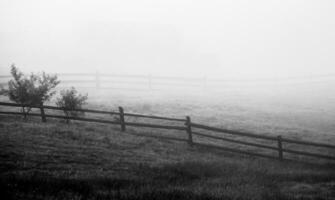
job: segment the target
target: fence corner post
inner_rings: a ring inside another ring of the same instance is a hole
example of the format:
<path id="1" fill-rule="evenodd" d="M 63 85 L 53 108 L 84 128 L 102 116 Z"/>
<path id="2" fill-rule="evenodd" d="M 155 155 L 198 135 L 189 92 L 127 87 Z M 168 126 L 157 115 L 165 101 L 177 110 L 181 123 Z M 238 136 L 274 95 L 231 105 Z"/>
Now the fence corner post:
<path id="1" fill-rule="evenodd" d="M 186 116 L 186 124 L 185 122 L 186 127 L 186 131 L 188 135 L 188 142 L 190 146 L 193 146 L 192 131 L 191 124 L 191 120 L 189 116 Z"/>
<path id="2" fill-rule="evenodd" d="M 41 116 L 42 120 L 42 122 L 46 122 L 46 118 L 44 108 L 42 104 L 40 107 Z"/>
<path id="3" fill-rule="evenodd" d="M 126 129 L 124 115 L 124 111 L 122 107 L 120 105 L 119 109 L 120 117 L 121 130 L 123 133 Z"/>
<path id="4" fill-rule="evenodd" d="M 282 161 L 283 160 L 283 156 L 282 141 L 282 137 L 280 134 L 278 137 L 277 135 L 278 147 L 278 152 L 279 160 Z"/>

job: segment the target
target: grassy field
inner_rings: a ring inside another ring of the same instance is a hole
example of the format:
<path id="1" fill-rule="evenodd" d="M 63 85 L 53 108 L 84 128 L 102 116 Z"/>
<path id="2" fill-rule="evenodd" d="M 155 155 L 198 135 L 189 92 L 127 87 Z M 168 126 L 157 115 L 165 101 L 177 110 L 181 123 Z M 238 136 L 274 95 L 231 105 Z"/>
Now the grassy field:
<path id="1" fill-rule="evenodd" d="M 24 120 L 20 117 L 0 116 L 0 186 L 5 199 L 265 199 L 335 199 L 335 165 L 322 160 L 294 157 L 315 164 L 307 164 L 303 162 L 283 162 L 231 153 L 217 149 L 200 146 L 187 146 L 186 133 L 179 131 L 166 131 L 158 129 L 136 128 L 127 127 L 127 132 L 120 132 L 119 126 L 74 122 L 67 124 L 61 120 L 50 120 L 46 123 L 41 123 L 39 118 L 31 118 Z M 236 99 L 207 99 L 182 97 L 178 99 L 151 95 L 149 99 L 145 97 L 132 98 L 118 95 L 118 97 L 102 98 L 91 97 L 87 107 L 106 110 L 115 110 L 121 105 L 129 112 L 177 117 L 184 117 L 189 114 L 194 122 L 269 135 L 281 135 L 285 137 L 334 144 L 335 140 L 333 133 L 334 127 L 332 110 L 325 112 L 321 108 L 294 106 L 294 109 L 287 109 L 287 105 L 264 104 L 259 108 L 260 102 L 240 98 Z M 198 142 L 233 147 L 258 152 L 255 148 L 247 148 L 227 143 L 194 138 Z M 128 121 L 140 122 L 143 119 L 127 118 Z M 321 152 L 334 156 L 334 152 Z M 298 146 L 291 146 L 295 148 L 303 148 Z M 116 116 L 110 116 L 111 120 Z"/>

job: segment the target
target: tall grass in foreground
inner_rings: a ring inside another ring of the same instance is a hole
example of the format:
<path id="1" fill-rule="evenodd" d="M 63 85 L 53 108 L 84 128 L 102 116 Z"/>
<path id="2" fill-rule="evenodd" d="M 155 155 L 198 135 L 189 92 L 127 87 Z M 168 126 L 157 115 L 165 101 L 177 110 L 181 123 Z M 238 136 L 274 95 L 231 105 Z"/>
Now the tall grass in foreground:
<path id="1" fill-rule="evenodd" d="M 120 132 L 118 127 L 73 122 L 68 125 L 55 121 L 50 121 L 43 123 L 33 119 L 24 121 L 19 118 L 0 117 L 0 187 L 2 191 L 0 195 L 6 199 L 144 199 L 265 199 L 332 199 L 335 195 L 334 189 L 335 173 L 333 166 L 312 166 L 303 164 L 281 162 L 256 158 L 251 158 L 222 151 L 196 147 L 191 148 L 183 142 L 149 137 L 148 133 L 159 134 L 146 129 L 132 129 L 126 132 Z"/>
<path id="2" fill-rule="evenodd" d="M 136 173 L 136 177 L 112 178 L 104 177 L 78 178 L 53 177 L 47 174 L 34 172 L 28 175 L 14 175 L 2 176 L 0 183 L 0 187 L 4 189 L 5 193 L 2 193 L 9 199 L 126 199 L 181 199 L 270 199 L 288 199 L 288 196 L 281 193 L 272 178 L 264 174 L 236 168 L 236 166 L 228 165 L 224 165 L 216 163 L 186 162 L 172 165 L 167 165 L 159 168 L 142 165 L 132 168 Z"/>

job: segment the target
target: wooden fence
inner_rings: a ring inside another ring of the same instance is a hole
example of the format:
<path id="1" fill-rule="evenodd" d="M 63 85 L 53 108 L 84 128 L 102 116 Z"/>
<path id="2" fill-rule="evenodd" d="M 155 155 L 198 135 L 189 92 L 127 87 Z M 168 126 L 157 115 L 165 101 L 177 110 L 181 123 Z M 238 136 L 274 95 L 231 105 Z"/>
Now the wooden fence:
<path id="1" fill-rule="evenodd" d="M 101 73 L 97 72 L 95 73 L 61 73 L 57 74 L 59 79 L 61 80 L 61 85 L 66 86 L 68 85 L 85 88 L 106 89 L 132 89 L 136 89 L 140 88 L 143 90 L 150 90 L 161 89 L 165 86 L 167 87 L 184 88 L 205 89 L 207 84 L 207 77 L 187 77 L 153 76 L 149 74 L 147 75 L 135 75 L 119 74 L 115 74 Z M 8 81 L 11 77 L 12 79 L 11 75 L 0 75 L 0 86 L 6 87 Z"/>
<path id="2" fill-rule="evenodd" d="M 119 74 L 115 74 L 101 73 L 97 71 L 96 73 L 57 73 L 58 77 L 61 81 L 61 87 L 74 86 L 78 88 L 112 89 L 139 90 L 161 90 L 174 88 L 175 89 L 189 89 L 199 91 L 199 89 L 204 91 L 213 90 L 240 90 L 245 89 L 249 90 L 251 89 L 256 90 L 265 86 L 273 85 L 274 86 L 283 85 L 296 86 L 308 84 L 314 84 L 329 85 L 329 80 L 335 80 L 335 75 L 310 77 L 296 77 L 276 79 L 271 78 L 255 79 L 229 79 L 201 77 L 181 77 L 165 76 L 141 75 Z M 12 78 L 11 75 L 0 75 L 0 86 L 6 87 L 9 79 Z"/>
<path id="3" fill-rule="evenodd" d="M 110 115 L 120 116 L 118 120 L 111 120 L 82 117 L 77 117 L 61 115 L 55 115 L 45 114 L 45 109 L 64 111 L 67 109 L 53 106 L 35 106 L 10 103 L 0 102 L 0 106 L 13 107 L 18 107 L 20 108 L 25 107 L 36 108 L 40 109 L 40 113 L 29 113 L 23 114 L 22 112 L 4 111 L 0 111 L 0 114 L 11 115 L 24 115 L 41 117 L 42 122 L 46 122 L 48 118 L 83 121 L 119 125 L 121 130 L 122 131 L 126 131 L 126 127 L 130 126 L 139 127 L 143 127 L 165 129 L 170 129 L 184 131 L 186 135 L 189 146 L 199 145 L 218 148 L 229 151 L 234 152 L 259 156 L 284 160 L 284 153 L 296 154 L 300 155 L 313 157 L 331 160 L 335 160 L 334 156 L 295 150 L 291 149 L 287 149 L 283 147 L 283 143 L 287 143 L 331 149 L 335 151 L 335 145 L 321 143 L 284 138 L 281 136 L 270 136 L 244 132 L 208 126 L 192 122 L 190 117 L 188 115 L 184 118 L 175 118 L 159 116 L 147 115 L 130 113 L 126 113 L 122 107 L 119 107 L 119 112 L 94 110 L 90 109 L 84 109 L 68 110 L 72 111 Z M 279 154 L 276 157 L 259 153 L 258 153 L 221 146 L 215 146 L 207 144 L 194 142 L 193 137 L 197 136 L 200 138 L 208 138 L 218 140 L 265 149 L 276 151 Z M 275 142 L 276 146 L 265 145 L 247 141 L 242 141 L 225 137 L 218 136 L 218 134 L 214 135 L 202 133 L 193 130 L 195 129 L 224 134 L 258 139 Z M 130 117 L 134 117 L 163 120 L 177 122 L 184 122 L 183 126 L 145 123 L 126 122 L 126 116 Z"/>

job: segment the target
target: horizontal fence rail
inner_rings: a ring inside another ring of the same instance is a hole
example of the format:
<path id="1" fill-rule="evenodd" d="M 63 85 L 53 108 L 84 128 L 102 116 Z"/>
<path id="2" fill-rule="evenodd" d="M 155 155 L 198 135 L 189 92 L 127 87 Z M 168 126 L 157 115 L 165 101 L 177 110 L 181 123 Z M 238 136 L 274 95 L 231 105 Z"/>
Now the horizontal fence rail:
<path id="1" fill-rule="evenodd" d="M 32 105 L 18 104 L 14 103 L 0 102 L 0 106 L 4 106 L 21 107 L 39 108 L 41 108 L 55 110 L 66 111 L 70 111 L 85 112 L 89 113 L 106 114 L 111 114 L 116 115 L 120 114 L 118 112 L 106 111 L 97 110 L 89 109 L 69 109 L 61 107 L 51 106 L 47 106 L 43 105 L 43 106 Z"/>
<path id="2" fill-rule="evenodd" d="M 190 124 L 193 126 L 193 127 L 207 130 L 212 131 L 224 133 L 235 135 L 245 136 L 250 137 L 264 139 L 277 141 L 277 137 L 269 136 L 260 135 L 256 134 L 248 133 L 237 131 L 225 129 L 220 128 L 212 127 L 205 125 L 193 123 Z"/>
<path id="3" fill-rule="evenodd" d="M 303 145 L 306 145 L 320 147 L 331 148 L 335 149 L 335 145 L 326 144 L 316 143 L 317 142 L 303 141 L 295 140 L 283 138 L 282 140 L 283 142 L 292 143 Z"/>
<path id="4" fill-rule="evenodd" d="M 275 150 L 278 150 L 278 148 L 276 147 L 254 143 L 242 141 L 226 138 L 215 136 L 204 134 L 196 132 L 192 132 L 192 134 L 204 137 L 215 139 L 226 141 L 234 143 L 243 144 L 245 145 L 258 147 L 263 148 Z"/>
<path id="5" fill-rule="evenodd" d="M 272 78 L 249 78 L 245 79 L 237 78 L 224 78 L 226 79 L 211 77 L 180 77 L 167 76 L 136 74 L 111 74 L 98 72 L 94 73 L 59 73 L 57 74 L 61 82 L 61 86 L 66 87 L 70 84 L 74 84 L 77 88 L 79 87 L 89 89 L 87 88 L 106 89 L 117 89 L 121 90 L 128 89 L 132 89 L 139 86 L 144 90 L 149 91 L 163 90 L 171 87 L 175 89 L 182 89 L 186 87 L 191 90 L 202 91 L 222 91 L 223 87 L 235 90 L 239 90 L 244 88 L 249 89 L 251 88 L 256 89 L 262 86 L 268 86 L 269 84 L 291 86 L 295 85 L 297 86 L 307 84 L 313 84 L 320 85 L 324 84 L 329 85 L 329 80 L 331 80 L 333 84 L 335 80 L 335 74 L 327 74 L 311 76 Z M 13 77 L 10 75 L 0 75 L 0 87 L 7 87 L 8 80 Z M 123 85 L 130 86 L 130 88 L 119 87 Z M 110 87 L 111 84 L 114 87 Z"/>
<path id="6" fill-rule="evenodd" d="M 27 113 L 24 115 L 31 116 L 36 116 L 40 117 L 44 116 L 50 118 L 62 119 L 73 120 L 83 121 L 90 122 L 104 123 L 109 124 L 120 124 L 120 122 L 108 120 L 97 119 L 91 118 L 74 117 L 68 116 L 56 115 L 52 115 L 46 114 L 44 115 L 36 113 Z M 17 115 L 23 115 L 22 112 L 5 112 L 1 111 L 0 114 Z"/>
<path id="7" fill-rule="evenodd" d="M 140 117 L 144 118 L 159 119 L 165 120 L 176 121 L 184 122 L 187 120 L 183 119 L 174 118 L 162 117 L 158 116 L 146 115 L 138 114 L 124 113 L 125 116 Z"/>
<path id="8" fill-rule="evenodd" d="M 126 122 L 125 124 L 128 126 L 146 127 L 154 128 L 169 129 L 181 130 L 185 130 L 185 127 L 175 126 L 159 125 L 152 124 L 140 123 Z"/>
<path id="9" fill-rule="evenodd" d="M 36 108 L 40 109 L 40 113 L 34 113 L 7 111 L 0 111 L 0 114 L 9 115 L 32 116 L 41 117 L 42 122 L 46 122 L 46 118 L 64 119 L 68 121 L 73 120 L 109 124 L 120 125 L 121 131 L 126 131 L 127 126 L 153 128 L 184 131 L 188 139 L 184 139 L 190 146 L 197 145 L 205 147 L 216 148 L 232 152 L 240 153 L 271 158 L 276 158 L 280 160 L 288 160 L 284 157 L 284 153 L 294 154 L 325 159 L 331 160 L 335 160 L 334 156 L 291 149 L 284 148 L 282 143 L 291 143 L 300 145 L 317 147 L 335 150 L 335 145 L 322 143 L 282 138 L 282 136 L 270 136 L 227 129 L 214 127 L 191 122 L 191 118 L 187 115 L 185 119 L 151 115 L 147 115 L 132 113 L 125 113 L 122 107 L 119 107 L 119 112 L 88 109 L 69 109 L 53 106 L 43 106 L 19 104 L 16 103 L 0 102 L 0 106 L 21 108 L 25 107 L 30 108 Z M 274 156 L 242 150 L 234 148 L 218 146 L 218 145 L 205 144 L 193 141 L 193 136 L 197 136 L 201 138 L 208 138 L 233 143 L 265 149 L 273 150 L 278 152 L 278 156 Z M 45 109 L 61 111 L 71 111 L 88 113 L 115 115 L 119 117 L 115 120 L 99 119 L 94 118 L 60 115 L 45 114 Z M 126 117 L 133 117 L 149 119 L 153 119 L 183 123 L 178 125 L 168 125 L 149 123 L 127 122 Z M 266 140 L 276 144 L 273 146 L 262 144 L 223 137 L 224 134 Z M 196 129 L 211 132 L 220 133 L 220 135 L 214 135 L 202 133 L 193 130 Z"/>

